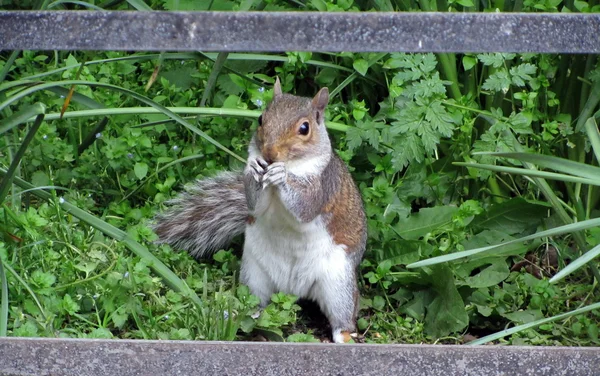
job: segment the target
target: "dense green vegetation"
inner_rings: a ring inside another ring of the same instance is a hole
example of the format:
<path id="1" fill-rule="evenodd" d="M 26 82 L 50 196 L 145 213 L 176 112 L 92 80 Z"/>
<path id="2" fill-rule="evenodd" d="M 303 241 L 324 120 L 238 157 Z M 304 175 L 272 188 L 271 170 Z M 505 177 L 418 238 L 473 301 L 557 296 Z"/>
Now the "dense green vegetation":
<path id="1" fill-rule="evenodd" d="M 0 232 L 0 335 L 25 336 L 169 339 L 257 339 L 315 342 L 328 337 L 323 318 L 298 306 L 295 297 L 279 293 L 259 316 L 256 298 L 236 282 L 242 240 L 208 260 L 195 261 L 187 253 L 156 245 L 150 221 L 187 182 L 227 169 L 240 169 L 257 118 L 271 96 L 275 75 L 280 77 L 284 91 L 312 97 L 322 85 L 330 87 L 331 97 L 327 118 L 337 152 L 350 166 L 365 201 L 369 228 L 368 251 L 359 271 L 362 296 L 359 325 L 361 341 L 380 343 L 462 343 L 509 328 L 516 328 L 493 338 L 504 344 L 599 345 L 600 312 L 597 256 L 600 252 L 600 137 L 599 133 L 600 69 L 597 56 L 521 54 L 288 53 L 284 54 L 130 53 L 113 52 L 1 51 L 0 56 Z M 189 0 L 115 1 L 0 1 L 0 9 L 80 9 L 84 8 L 181 10 L 216 9 L 356 11 L 360 10 L 527 11 L 598 12 L 597 1 L 349 0 L 218 0 L 202 2 Z"/>

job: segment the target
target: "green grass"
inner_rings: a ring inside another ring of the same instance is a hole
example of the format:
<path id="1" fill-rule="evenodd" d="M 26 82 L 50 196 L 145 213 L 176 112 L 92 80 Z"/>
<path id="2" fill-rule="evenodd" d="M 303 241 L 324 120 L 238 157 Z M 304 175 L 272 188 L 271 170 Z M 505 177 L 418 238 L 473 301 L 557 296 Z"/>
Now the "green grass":
<path id="1" fill-rule="evenodd" d="M 361 343 L 493 343 L 527 345 L 598 345 L 600 317 L 597 267 L 600 241 L 599 134 L 600 67 L 596 56 L 517 54 L 284 53 L 272 54 L 163 53 L 0 51 L 0 297 L 0 335 L 103 338 L 309 341 L 328 339 L 326 321 L 289 295 L 275 294 L 269 307 L 259 312 L 256 298 L 238 281 L 241 241 L 205 260 L 194 260 L 187 254 L 157 243 L 150 226 L 153 218 L 187 183 L 223 170 L 243 168 L 248 142 L 257 125 L 255 120 L 271 98 L 275 75 L 281 79 L 284 91 L 312 97 L 322 85 L 331 89 L 327 123 L 338 154 L 348 163 L 365 201 L 369 229 L 368 250 L 358 273 L 362 297 L 358 325 Z M 593 1 L 573 4 L 505 1 L 483 8 L 480 3 L 416 1 L 215 1 L 212 9 L 368 11 L 469 10 L 600 11 Z M 206 7 L 209 2 L 119 1 L 111 9 L 174 9 L 176 5 Z M 80 9 L 99 5 L 72 1 L 44 2 L 41 7 Z M 19 7 L 31 9 L 29 2 L 19 2 Z"/>

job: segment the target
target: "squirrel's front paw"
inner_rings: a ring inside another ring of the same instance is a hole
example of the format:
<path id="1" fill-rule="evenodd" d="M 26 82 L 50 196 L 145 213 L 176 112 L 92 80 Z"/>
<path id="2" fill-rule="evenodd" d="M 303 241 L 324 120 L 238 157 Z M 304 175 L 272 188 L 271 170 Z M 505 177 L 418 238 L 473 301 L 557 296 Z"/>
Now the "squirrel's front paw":
<path id="1" fill-rule="evenodd" d="M 252 160 L 248 162 L 249 169 L 248 169 L 250 173 L 254 179 L 257 183 L 261 183 L 263 179 L 263 177 L 266 171 L 268 164 L 263 158 L 259 156 L 258 158 Z"/>
<path id="2" fill-rule="evenodd" d="M 285 183 L 287 177 L 287 173 L 283 162 L 277 162 L 272 164 L 267 167 L 266 172 L 263 177 L 263 189 L 269 186 L 277 186 Z"/>

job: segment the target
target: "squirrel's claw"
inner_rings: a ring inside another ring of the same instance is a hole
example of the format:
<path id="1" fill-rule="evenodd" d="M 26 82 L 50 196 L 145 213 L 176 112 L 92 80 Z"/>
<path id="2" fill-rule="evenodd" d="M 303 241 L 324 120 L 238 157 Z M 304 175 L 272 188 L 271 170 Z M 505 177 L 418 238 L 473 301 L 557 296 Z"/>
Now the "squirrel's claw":
<path id="1" fill-rule="evenodd" d="M 258 156 L 255 161 L 264 169 L 262 170 L 266 170 L 269 165 L 269 164 L 262 156 Z"/>
<path id="2" fill-rule="evenodd" d="M 274 186 L 284 184 L 287 178 L 287 173 L 283 162 L 277 162 L 272 164 L 267 167 L 266 172 L 263 177 L 263 189 L 269 186 Z"/>
<path id="3" fill-rule="evenodd" d="M 260 157 L 257 158 L 249 162 L 249 169 L 250 173 L 254 179 L 257 183 L 261 183 L 263 176 L 264 175 L 266 170 L 263 166 L 263 164 L 266 165 L 266 162 Z"/>

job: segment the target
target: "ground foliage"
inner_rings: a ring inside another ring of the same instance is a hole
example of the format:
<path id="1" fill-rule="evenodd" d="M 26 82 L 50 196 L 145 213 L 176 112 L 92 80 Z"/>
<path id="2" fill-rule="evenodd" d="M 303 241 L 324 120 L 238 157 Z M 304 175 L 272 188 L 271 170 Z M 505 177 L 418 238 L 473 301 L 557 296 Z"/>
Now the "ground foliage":
<path id="1" fill-rule="evenodd" d="M 172 339 L 252 339 L 316 341 L 325 337 L 321 322 L 301 309 L 295 297 L 279 293 L 259 316 L 256 298 L 237 282 L 241 240 L 207 260 L 195 261 L 185 253 L 157 245 L 148 223 L 186 183 L 221 170 L 239 168 L 242 163 L 215 143 L 243 157 L 258 115 L 272 95 L 274 76 L 279 76 L 285 91 L 311 97 L 321 86 L 329 86 L 332 95 L 327 114 L 336 150 L 350 166 L 362 193 L 368 218 L 368 251 L 359 271 L 362 296 L 359 329 L 363 341 L 379 343 L 459 343 L 512 326 L 559 314 L 600 301 L 597 282 L 585 267 L 554 285 L 548 278 L 600 241 L 600 227 L 581 232 L 586 249 L 570 235 L 548 237 L 504 246 L 493 252 L 447 263 L 409 269 L 406 265 L 432 257 L 497 244 L 563 224 L 554 207 L 532 179 L 459 166 L 452 162 L 475 162 L 513 166 L 519 163 L 473 152 L 522 151 L 558 156 L 598 166 L 578 121 L 596 112 L 600 70 L 596 55 L 343 53 L 229 54 L 221 67 L 217 54 L 24 51 L 16 53 L 0 52 L 0 162 L 6 170 L 29 134 L 33 136 L 15 173 L 15 180 L 0 207 L 0 257 L 9 299 L 3 296 L 4 330 L 12 336 Z M 387 11 L 391 10 L 599 12 L 595 1 L 496 1 L 310 0 L 230 1 L 154 0 L 85 2 L 106 9 L 227 10 Z M 513 333 L 500 341 L 515 344 L 598 345 L 599 310 Z M 548 182 L 573 221 L 598 218 L 599 189 L 575 183 Z M 83 9 L 82 2 L 3 1 L 0 9 Z M 152 254 L 198 295 L 201 304 L 175 278 L 162 278 Z M 135 97 L 108 84 L 146 96 L 157 105 L 153 114 Z M 162 110 L 167 106 L 192 127 L 185 127 Z M 220 108 L 225 115 L 212 116 L 199 104 L 205 95 L 206 109 Z M 60 113 L 72 86 L 75 91 L 61 120 Z M 51 193 L 45 199 L 37 194 L 27 183 Z M 33 135 L 34 115 L 46 114 Z M 68 204 L 92 214 L 91 219 L 79 214 Z M 38 84 L 61 82 L 42 91 Z M 14 121 L 22 111 L 30 121 Z M 211 86 L 211 74 L 219 74 Z"/>

